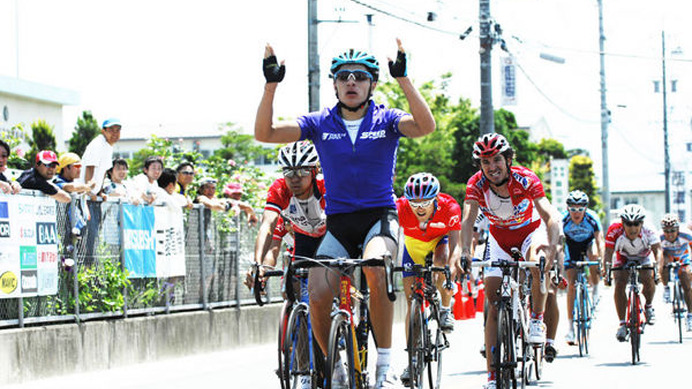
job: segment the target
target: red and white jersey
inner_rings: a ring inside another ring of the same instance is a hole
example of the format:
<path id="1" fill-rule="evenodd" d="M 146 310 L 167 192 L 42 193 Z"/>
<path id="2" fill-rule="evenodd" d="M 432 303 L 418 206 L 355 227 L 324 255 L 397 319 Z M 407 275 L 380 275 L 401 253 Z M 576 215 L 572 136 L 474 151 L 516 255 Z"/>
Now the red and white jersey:
<path id="1" fill-rule="evenodd" d="M 284 241 L 288 247 L 294 247 L 294 237 L 286 227 L 283 218 L 279 215 L 275 228 L 273 232 L 273 240 L 280 241 Z"/>
<path id="2" fill-rule="evenodd" d="M 450 231 L 457 230 L 461 230 L 461 226 L 460 222 L 461 216 L 461 209 L 457 201 L 451 196 L 441 192 L 438 197 L 437 207 L 433 216 L 427 225 L 426 230 L 421 230 L 420 223 L 411 208 L 408 200 L 404 197 L 397 199 L 396 203 L 399 219 L 399 225 L 404 229 L 404 236 L 427 242 L 439 237 L 447 235 Z"/>
<path id="3" fill-rule="evenodd" d="M 640 234 L 633 240 L 627 238 L 624 227 L 621 222 L 614 222 L 608 229 L 605 239 L 606 248 L 612 248 L 619 258 L 647 258 L 651 253 L 651 246 L 660 243 L 660 238 L 653 227 L 646 224 L 642 226 Z"/>
<path id="4" fill-rule="evenodd" d="M 326 216 L 324 210 L 325 206 L 324 193 L 325 193 L 324 182 L 322 179 L 317 179 L 312 195 L 306 200 L 300 200 L 295 197 L 287 186 L 284 178 L 279 178 L 269 187 L 265 209 L 279 213 L 282 217 L 291 222 L 295 233 L 298 233 L 313 237 L 319 237 L 324 235 L 326 231 Z"/>
<path id="5" fill-rule="evenodd" d="M 480 171 L 470 178 L 467 183 L 466 200 L 474 200 L 478 202 L 480 211 L 489 219 L 491 233 L 498 230 L 515 230 L 530 226 L 534 230 L 540 223 L 541 219 L 534 206 L 534 200 L 546 196 L 540 179 L 529 169 L 519 166 L 510 166 L 510 177 L 507 184 L 510 195 L 510 198 L 502 198 L 491 190 L 489 182 Z"/>

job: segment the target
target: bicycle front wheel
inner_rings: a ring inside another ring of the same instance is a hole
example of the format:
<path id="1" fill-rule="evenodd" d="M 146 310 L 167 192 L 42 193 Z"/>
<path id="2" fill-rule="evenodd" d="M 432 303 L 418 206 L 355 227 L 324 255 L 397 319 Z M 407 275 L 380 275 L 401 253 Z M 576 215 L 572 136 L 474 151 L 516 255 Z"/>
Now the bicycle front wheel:
<path id="1" fill-rule="evenodd" d="M 286 332 L 288 325 L 290 314 L 292 310 L 292 304 L 285 302 L 283 307 L 281 313 L 278 331 L 278 368 L 276 372 L 281 384 L 281 389 L 289 389 L 287 376 L 288 368 L 288 364 L 285 359 L 286 349 L 287 348 L 285 344 Z"/>
<path id="2" fill-rule="evenodd" d="M 516 355 L 514 325 L 511 313 L 503 304 L 498 307 L 497 338 L 497 344 L 494 355 L 494 363 L 496 371 L 496 382 L 499 389 L 516 389 L 517 385 L 516 374 L 517 360 Z"/>
<path id="3" fill-rule="evenodd" d="M 674 314 L 678 327 L 679 343 L 682 343 L 682 323 L 684 311 L 683 304 L 683 296 L 680 282 L 675 282 L 673 290 L 673 310 Z"/>
<path id="4" fill-rule="evenodd" d="M 640 336 L 641 336 L 640 329 L 641 324 L 640 321 L 640 303 L 638 293 L 630 292 L 630 316 L 629 325 L 631 349 L 632 365 L 636 364 L 639 360 Z"/>
<path id="5" fill-rule="evenodd" d="M 310 349 L 308 331 L 308 307 L 304 304 L 299 304 L 294 307 L 289 318 L 284 345 L 284 371 L 283 378 L 287 389 L 299 387 L 300 383 L 301 377 L 307 376 L 312 377 L 312 367 L 310 363 Z"/>
<path id="6" fill-rule="evenodd" d="M 579 353 L 580 357 L 588 354 L 587 341 L 588 332 L 587 325 L 587 303 L 586 299 L 585 286 L 578 287 L 577 302 L 577 340 L 579 348 Z"/>
<path id="7" fill-rule="evenodd" d="M 355 366 L 354 343 L 354 338 L 352 328 L 348 317 L 344 314 L 337 314 L 332 320 L 330 331 L 327 361 L 325 368 L 325 389 L 344 387 L 351 389 L 362 389 L 358 384 L 356 378 L 357 374 Z"/>
<path id="8" fill-rule="evenodd" d="M 423 388 L 424 374 L 426 366 L 426 329 L 423 316 L 421 302 L 414 298 L 411 302 L 408 329 L 408 336 L 407 345 L 409 364 L 409 371 L 411 379 L 410 388 L 419 389 Z"/>

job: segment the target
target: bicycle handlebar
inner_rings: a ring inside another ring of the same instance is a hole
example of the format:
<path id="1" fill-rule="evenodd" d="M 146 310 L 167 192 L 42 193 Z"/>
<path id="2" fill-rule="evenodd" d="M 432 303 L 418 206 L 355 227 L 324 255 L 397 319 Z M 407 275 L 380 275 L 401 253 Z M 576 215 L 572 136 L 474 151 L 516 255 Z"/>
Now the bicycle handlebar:
<path id="1" fill-rule="evenodd" d="M 259 267 L 272 268 L 271 266 L 261 265 L 255 262 L 252 266 L 254 275 L 253 284 L 253 292 L 255 300 L 259 306 L 263 306 L 264 302 L 262 299 L 261 293 L 265 291 L 265 285 L 266 285 L 263 279 L 275 276 L 283 276 L 284 272 L 280 270 L 275 270 L 265 271 L 261 280 L 259 274 Z"/>
<path id="2" fill-rule="evenodd" d="M 386 292 L 389 300 L 393 302 L 397 299 L 393 286 L 393 271 L 392 258 L 390 253 L 386 253 L 382 258 L 357 259 L 347 258 L 341 258 L 331 259 L 333 258 L 318 259 L 301 256 L 296 255 L 292 267 L 295 269 L 320 267 L 320 266 L 329 268 L 344 269 L 358 267 L 384 267 L 385 273 Z"/>

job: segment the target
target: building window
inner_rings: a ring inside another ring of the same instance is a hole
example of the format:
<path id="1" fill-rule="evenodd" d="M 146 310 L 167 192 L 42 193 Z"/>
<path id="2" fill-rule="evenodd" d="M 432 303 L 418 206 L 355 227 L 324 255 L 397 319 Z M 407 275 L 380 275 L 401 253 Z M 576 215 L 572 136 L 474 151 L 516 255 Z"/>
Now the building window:
<path id="1" fill-rule="evenodd" d="M 679 220 L 684 220 L 686 219 L 685 214 L 686 214 L 685 210 L 678 210 L 677 212 Z"/>
<path id="2" fill-rule="evenodd" d="M 673 200 L 674 204 L 684 204 L 685 202 L 685 192 L 683 191 L 675 191 L 673 195 Z"/>
<path id="3" fill-rule="evenodd" d="M 672 177 L 673 185 L 678 186 L 684 186 L 685 184 L 685 173 L 682 171 L 674 171 Z M 688 146 L 689 148 L 689 143 Z"/>

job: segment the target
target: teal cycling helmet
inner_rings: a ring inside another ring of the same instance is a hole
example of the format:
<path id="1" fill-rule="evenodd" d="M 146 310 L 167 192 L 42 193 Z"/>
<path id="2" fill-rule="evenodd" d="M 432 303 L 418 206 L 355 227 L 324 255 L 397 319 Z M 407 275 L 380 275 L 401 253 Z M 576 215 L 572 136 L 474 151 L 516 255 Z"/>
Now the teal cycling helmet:
<path id="1" fill-rule="evenodd" d="M 349 49 L 349 50 L 333 58 L 330 70 L 332 75 L 336 73 L 341 66 L 349 64 L 359 64 L 365 66 L 367 70 L 371 73 L 375 82 L 378 80 L 379 72 L 379 64 L 375 57 L 363 51 Z"/>

